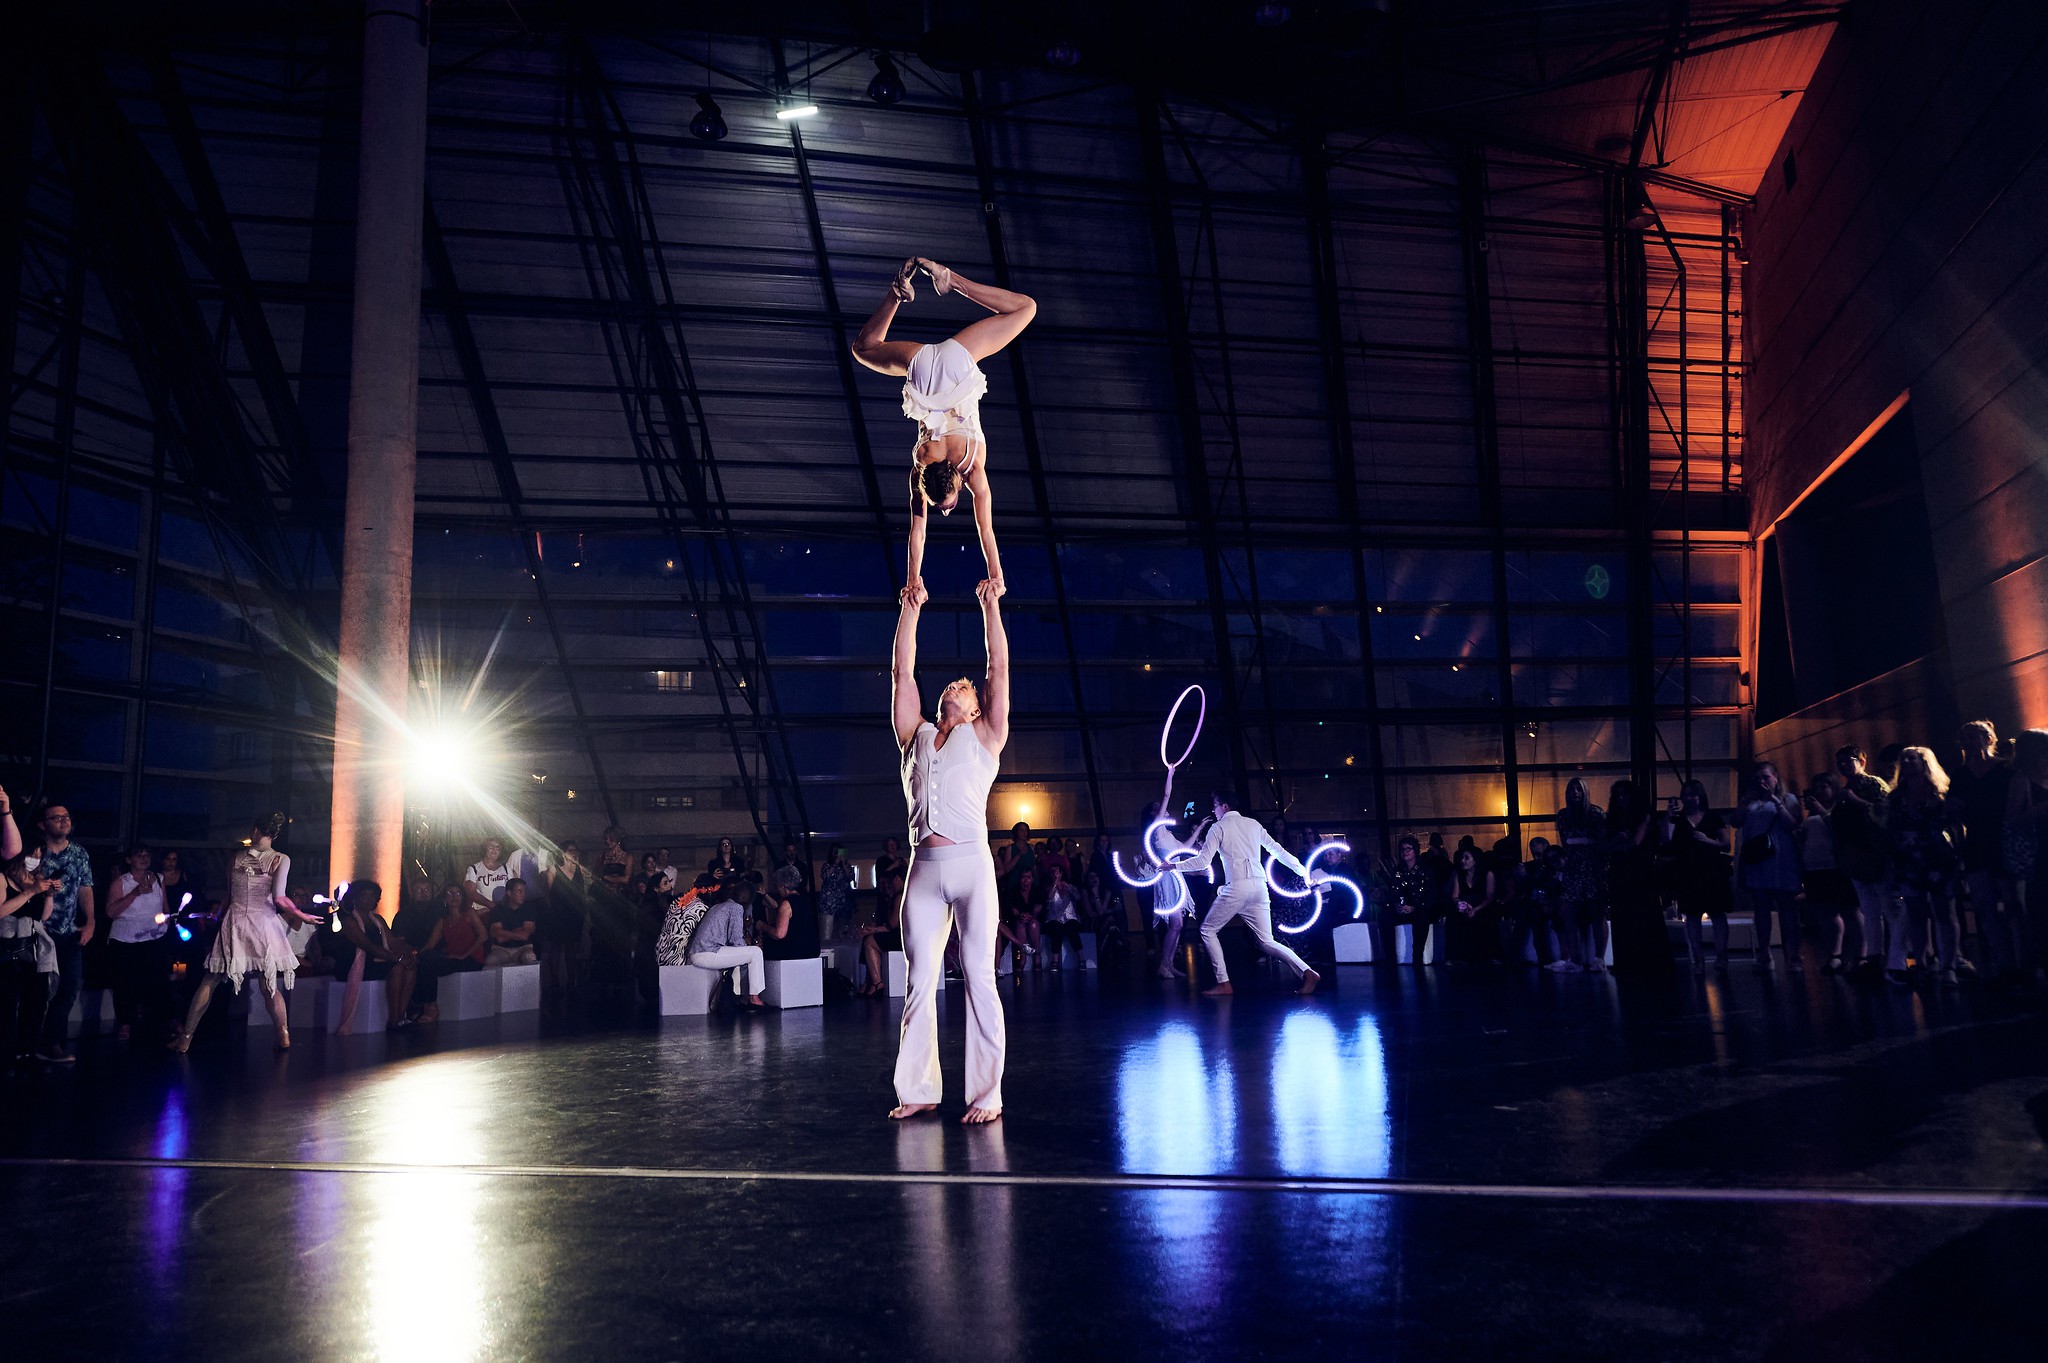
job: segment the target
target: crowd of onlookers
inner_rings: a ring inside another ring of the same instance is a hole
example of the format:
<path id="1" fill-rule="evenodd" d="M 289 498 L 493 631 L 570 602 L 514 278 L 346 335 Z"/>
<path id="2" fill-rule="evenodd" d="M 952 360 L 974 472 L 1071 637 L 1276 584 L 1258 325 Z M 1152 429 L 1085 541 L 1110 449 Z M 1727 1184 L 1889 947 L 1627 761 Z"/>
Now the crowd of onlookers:
<path id="1" fill-rule="evenodd" d="M 1359 882 L 1382 963 L 1491 962 L 1572 971 L 1665 973 L 1675 969 L 1674 924 L 1694 973 L 1729 965 L 1732 914 L 1750 921 L 1749 957 L 1760 968 L 1819 969 L 1893 981 L 2030 983 L 2048 964 L 2048 860 L 2039 855 L 2048 816 L 2048 730 L 2029 730 L 2003 744 L 1987 720 L 1965 724 L 1947 758 L 1924 746 L 1846 747 L 1797 788 L 1769 761 L 1750 769 L 1733 810 L 1715 810 L 1702 782 L 1688 780 L 1661 805 L 1622 779 L 1598 803 L 1582 779 L 1568 781 L 1552 832 L 1516 846 L 1403 833 L 1388 861 L 1333 848 L 1318 867 Z M 698 901 L 722 915 L 699 947 L 741 959 L 816 956 L 822 942 L 852 949 L 867 963 L 862 994 L 886 990 L 885 955 L 901 949 L 901 904 L 909 852 L 897 838 L 857 861 L 841 843 L 814 865 L 792 841 L 778 853 L 723 838 L 700 871 L 678 865 L 667 847 L 633 853 L 616 827 L 589 857 L 572 841 L 537 854 L 490 839 L 460 875 L 414 875 L 394 906 L 377 886 L 355 886 L 337 902 L 298 886 L 290 941 L 301 974 L 330 975 L 348 990 L 340 1030 L 352 1027 L 360 982 L 383 980 L 390 1027 L 435 1021 L 441 982 L 454 974 L 529 963 L 540 967 L 544 1011 L 655 1009 L 679 910 Z M 62 804 L 43 805 L 28 831 L 0 790 L 0 1036 L 11 1058 L 65 1065 L 71 1008 L 88 976 L 112 991 L 119 1036 L 175 1028 L 177 984 L 200 958 L 216 907 L 179 851 L 132 847 L 101 881 Z M 1107 832 L 1091 844 L 1017 825 L 993 847 L 999 890 L 998 950 L 1022 973 L 1079 964 L 1085 933 L 1124 952 L 1127 933 L 1143 931 L 1164 967 L 1215 891 L 1206 881 L 1189 885 L 1189 913 L 1153 917 L 1153 890 L 1127 883 Z M 1274 836 L 1303 858 L 1321 836 L 1281 822 Z M 1142 849 L 1122 870 L 1148 867 Z"/>
<path id="2" fill-rule="evenodd" d="M 1750 768 L 1733 811 L 1715 811 L 1702 782 L 1688 781 L 1659 810 L 1628 780 L 1614 782 L 1603 808 L 1579 779 L 1568 783 L 1552 837 L 1530 838 L 1526 859 L 1504 840 L 1490 848 L 1403 836 L 1394 861 L 1372 876 L 1385 960 L 1422 962 L 1429 936 L 1439 933 L 1437 959 L 1522 962 L 1560 971 L 1669 971 L 1676 960 L 1666 925 L 1677 920 L 1694 974 L 1730 963 L 1731 913 L 1742 909 L 1751 921 L 1750 959 L 1761 969 L 1804 969 L 1809 955 L 1822 969 L 1905 984 L 1920 976 L 1950 986 L 1978 974 L 2008 985 L 2030 982 L 2048 961 L 2048 891 L 2038 853 L 2048 812 L 2048 730 L 2028 730 L 2006 746 L 1987 720 L 1963 726 L 1949 762 L 1925 746 L 1892 745 L 1873 755 L 1849 745 L 1797 789 L 1767 760 Z M 1975 927 L 1977 962 L 1964 954 L 1966 913 Z"/>

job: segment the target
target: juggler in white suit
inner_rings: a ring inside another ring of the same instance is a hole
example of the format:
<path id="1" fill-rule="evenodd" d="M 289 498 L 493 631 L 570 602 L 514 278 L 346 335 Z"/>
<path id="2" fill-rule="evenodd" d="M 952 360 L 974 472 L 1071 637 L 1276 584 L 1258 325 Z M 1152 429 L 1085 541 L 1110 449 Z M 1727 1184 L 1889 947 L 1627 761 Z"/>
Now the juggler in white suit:
<path id="1" fill-rule="evenodd" d="M 966 1080 L 969 1123 L 990 1120 L 1001 1114 L 1006 1032 L 994 969 L 998 909 L 996 880 L 986 824 L 987 803 L 1007 734 L 1007 644 L 996 603 L 1001 587 L 985 581 L 979 590 L 988 642 L 989 669 L 983 698 L 966 678 L 953 682 L 942 691 L 936 723 L 923 718 L 914 684 L 915 632 L 923 595 L 915 583 L 905 590 L 895 649 L 895 721 L 913 850 L 906 880 L 901 922 L 908 977 L 894 1082 L 899 1105 L 891 1116 L 914 1116 L 941 1100 L 937 998 L 950 931 L 958 920 L 967 1011 Z"/>
<path id="2" fill-rule="evenodd" d="M 1305 983 L 1302 992 L 1311 991 L 1319 978 L 1294 951 L 1273 936 L 1270 895 L 1261 853 L 1268 852 L 1306 881 L 1310 877 L 1307 867 L 1273 839 L 1260 822 L 1228 808 L 1220 800 L 1216 802 L 1217 818 L 1201 845 L 1199 857 L 1176 868 L 1191 876 L 1222 858 L 1227 880 L 1201 924 L 1200 935 L 1215 972 L 1218 990 L 1228 992 L 1230 984 L 1219 938 L 1220 930 L 1236 918 L 1244 918 L 1262 950 L 1281 959 Z"/>

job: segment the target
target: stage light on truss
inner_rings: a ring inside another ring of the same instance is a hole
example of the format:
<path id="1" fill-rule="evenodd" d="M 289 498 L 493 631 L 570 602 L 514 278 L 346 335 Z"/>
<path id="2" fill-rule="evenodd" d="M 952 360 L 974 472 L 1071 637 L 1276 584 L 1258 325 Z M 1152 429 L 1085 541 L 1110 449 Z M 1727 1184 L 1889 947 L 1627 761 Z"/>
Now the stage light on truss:
<path id="1" fill-rule="evenodd" d="M 446 793 L 473 772 L 478 758 L 478 746 L 469 730 L 451 726 L 445 726 L 420 731 L 413 735 L 408 761 L 410 778 L 415 789 L 428 794 Z"/>

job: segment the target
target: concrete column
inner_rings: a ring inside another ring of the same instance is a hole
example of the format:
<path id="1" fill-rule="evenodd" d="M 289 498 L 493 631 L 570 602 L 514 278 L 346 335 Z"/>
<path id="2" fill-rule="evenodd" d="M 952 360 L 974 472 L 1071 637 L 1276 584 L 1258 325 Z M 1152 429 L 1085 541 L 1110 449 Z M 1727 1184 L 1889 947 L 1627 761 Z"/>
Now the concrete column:
<path id="1" fill-rule="evenodd" d="M 402 729 L 411 699 L 409 659 L 428 61 L 424 0 L 368 0 L 365 28 L 348 433 L 347 493 L 344 528 L 330 876 L 335 880 L 376 879 L 391 897 L 401 890 L 407 740 Z"/>

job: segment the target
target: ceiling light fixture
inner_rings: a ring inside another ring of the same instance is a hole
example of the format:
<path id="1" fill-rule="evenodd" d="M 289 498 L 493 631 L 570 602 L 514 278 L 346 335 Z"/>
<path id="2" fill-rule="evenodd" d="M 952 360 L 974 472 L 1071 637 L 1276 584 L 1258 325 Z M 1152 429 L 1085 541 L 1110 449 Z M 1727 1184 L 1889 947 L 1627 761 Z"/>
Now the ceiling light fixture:
<path id="1" fill-rule="evenodd" d="M 904 98 L 906 91 L 903 80 L 892 59 L 887 53 L 878 53 L 875 59 L 876 73 L 867 86 L 866 95 L 869 100 L 878 105 L 885 107 L 893 106 Z"/>
<path id="2" fill-rule="evenodd" d="M 700 110 L 689 125 L 690 132 L 700 140 L 715 141 L 723 139 L 727 134 L 727 127 L 723 119 L 721 109 L 708 93 L 700 93 L 695 97 Z"/>
<path id="3" fill-rule="evenodd" d="M 819 112 L 819 107 L 813 103 L 806 102 L 786 105 L 777 109 L 775 117 L 779 120 L 788 121 L 814 116 Z"/>

